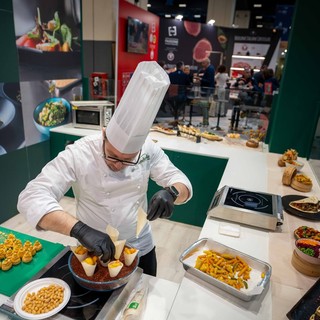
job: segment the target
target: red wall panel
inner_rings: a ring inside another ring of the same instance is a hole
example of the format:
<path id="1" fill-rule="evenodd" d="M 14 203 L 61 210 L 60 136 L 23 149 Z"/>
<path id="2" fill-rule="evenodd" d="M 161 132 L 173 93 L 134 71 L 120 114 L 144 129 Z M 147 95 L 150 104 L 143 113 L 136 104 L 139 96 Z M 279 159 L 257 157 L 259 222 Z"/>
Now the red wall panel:
<path id="1" fill-rule="evenodd" d="M 117 77 L 117 101 L 119 101 L 132 74 L 139 62 L 144 61 L 158 61 L 159 25 L 160 19 L 159 17 L 124 0 L 120 0 L 119 3 L 118 32 L 118 51 L 117 62 L 118 66 Z M 131 53 L 127 52 L 127 20 L 129 16 L 138 19 L 143 22 L 149 24 L 148 39 L 148 54 Z"/>

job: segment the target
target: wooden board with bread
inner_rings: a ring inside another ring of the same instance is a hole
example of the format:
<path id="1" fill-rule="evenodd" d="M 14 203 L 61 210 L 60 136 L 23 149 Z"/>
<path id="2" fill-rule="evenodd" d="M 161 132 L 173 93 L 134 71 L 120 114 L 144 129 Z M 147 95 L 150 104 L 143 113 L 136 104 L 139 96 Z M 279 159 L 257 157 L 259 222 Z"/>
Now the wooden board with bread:
<path id="1" fill-rule="evenodd" d="M 205 131 L 201 133 L 201 136 L 206 139 L 208 140 L 215 141 L 222 141 L 223 139 L 223 138 L 216 134 L 206 131 Z"/>
<path id="2" fill-rule="evenodd" d="M 162 133 L 169 135 L 177 135 L 177 131 L 167 127 L 159 126 L 153 126 L 150 130 L 150 131 L 154 131 Z"/>

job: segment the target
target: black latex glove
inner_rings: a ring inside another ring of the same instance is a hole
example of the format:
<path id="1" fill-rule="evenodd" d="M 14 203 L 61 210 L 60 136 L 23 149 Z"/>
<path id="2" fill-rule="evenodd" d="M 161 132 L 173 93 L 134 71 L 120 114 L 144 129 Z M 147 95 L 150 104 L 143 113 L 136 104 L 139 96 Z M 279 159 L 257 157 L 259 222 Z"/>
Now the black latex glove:
<path id="1" fill-rule="evenodd" d="M 154 194 L 149 203 L 147 215 L 147 220 L 152 221 L 158 218 L 170 218 L 172 214 L 174 207 L 174 199 L 172 195 L 166 190 L 161 190 Z"/>
<path id="2" fill-rule="evenodd" d="M 105 262 L 112 258 L 115 253 L 115 248 L 113 243 L 111 239 L 108 234 L 99 231 L 92 228 L 85 224 L 80 221 L 78 221 L 71 230 L 70 235 L 71 236 L 79 240 L 79 242 L 91 252 L 93 252 L 97 257 L 102 255 L 101 260 Z"/>

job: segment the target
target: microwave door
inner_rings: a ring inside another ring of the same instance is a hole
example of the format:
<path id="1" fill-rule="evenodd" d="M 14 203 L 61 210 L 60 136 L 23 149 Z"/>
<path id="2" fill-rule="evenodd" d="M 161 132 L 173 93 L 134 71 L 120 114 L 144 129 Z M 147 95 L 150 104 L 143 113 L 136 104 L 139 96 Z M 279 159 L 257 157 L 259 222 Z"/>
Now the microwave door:
<path id="1" fill-rule="evenodd" d="M 92 128 L 96 129 L 101 127 L 101 118 L 102 114 L 100 110 L 99 109 L 95 110 L 91 110 L 78 109 L 75 113 L 74 125 L 86 128 Z"/>

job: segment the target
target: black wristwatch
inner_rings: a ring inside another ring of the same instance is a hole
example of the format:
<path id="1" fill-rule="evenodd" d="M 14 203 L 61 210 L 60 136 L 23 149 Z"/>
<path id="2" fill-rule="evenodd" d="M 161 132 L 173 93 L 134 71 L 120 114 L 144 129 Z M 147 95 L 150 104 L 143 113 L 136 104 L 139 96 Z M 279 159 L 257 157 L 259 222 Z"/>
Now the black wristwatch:
<path id="1" fill-rule="evenodd" d="M 172 185 L 173 186 L 170 186 L 164 189 L 167 190 L 172 196 L 174 201 L 178 198 L 179 194 L 179 192 L 176 187 Z"/>

